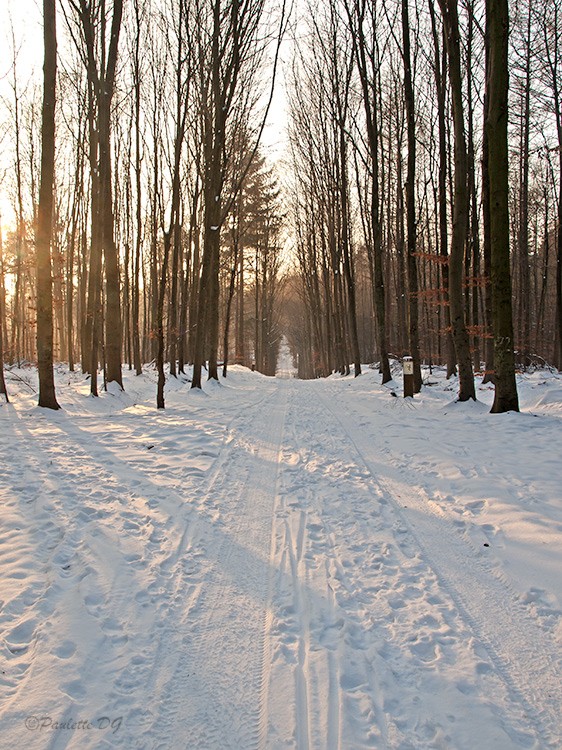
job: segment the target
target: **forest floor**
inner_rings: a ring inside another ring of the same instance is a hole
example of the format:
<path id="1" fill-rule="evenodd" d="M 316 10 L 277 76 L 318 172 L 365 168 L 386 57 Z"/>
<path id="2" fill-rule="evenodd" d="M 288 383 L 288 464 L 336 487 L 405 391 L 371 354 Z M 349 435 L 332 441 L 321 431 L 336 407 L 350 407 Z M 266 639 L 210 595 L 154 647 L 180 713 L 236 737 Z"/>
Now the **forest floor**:
<path id="1" fill-rule="evenodd" d="M 48 749 L 245 750 L 331 750 L 448 748 L 454 750 L 562 748 L 562 376 L 546 371 L 518 377 L 521 414 L 489 415 L 493 392 L 478 381 L 478 403 L 454 404 L 455 386 L 436 369 L 414 400 L 379 384 L 380 376 L 368 368 L 362 376 L 309 382 L 293 379 L 289 370 L 272 379 L 235 366 L 225 380 L 194 393 L 183 379 L 167 383 L 167 410 L 155 410 L 156 376 L 151 369 L 138 378 L 126 371 L 124 394 L 113 389 L 94 400 L 82 375 L 57 367 L 57 390 L 63 410 L 54 413 L 36 408 L 36 373 L 32 368 L 7 371 L 11 403 L 0 405 L 0 746 Z"/>

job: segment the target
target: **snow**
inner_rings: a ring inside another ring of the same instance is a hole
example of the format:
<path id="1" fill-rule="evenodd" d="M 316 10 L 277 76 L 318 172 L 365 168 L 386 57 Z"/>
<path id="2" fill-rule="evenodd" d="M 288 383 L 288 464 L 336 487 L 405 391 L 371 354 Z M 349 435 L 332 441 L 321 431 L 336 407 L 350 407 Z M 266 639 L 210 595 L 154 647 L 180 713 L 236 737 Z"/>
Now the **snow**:
<path id="1" fill-rule="evenodd" d="M 0 403 L 1 456 L 0 595 L 0 722 L 3 747 L 49 748 L 270 749 L 450 748 L 456 750 L 529 748 L 537 750 L 562 747 L 562 470 L 561 466 L 562 378 L 546 371 L 518 377 L 521 414 L 489 415 L 493 391 L 478 382 L 478 403 L 455 404 L 456 383 L 446 381 L 442 372 L 425 373 L 426 386 L 414 399 L 402 399 L 400 379 L 384 388 L 377 372 L 366 368 L 363 376 L 299 382 L 285 343 L 276 379 L 234 366 L 220 385 L 191 392 L 187 378 L 167 381 L 165 412 L 155 409 L 156 373 L 149 369 L 140 378 L 124 371 L 125 392 L 113 389 L 94 400 L 83 375 L 56 368 L 60 413 L 36 408 L 36 373 L 31 367 L 6 372 L 11 404 Z"/>

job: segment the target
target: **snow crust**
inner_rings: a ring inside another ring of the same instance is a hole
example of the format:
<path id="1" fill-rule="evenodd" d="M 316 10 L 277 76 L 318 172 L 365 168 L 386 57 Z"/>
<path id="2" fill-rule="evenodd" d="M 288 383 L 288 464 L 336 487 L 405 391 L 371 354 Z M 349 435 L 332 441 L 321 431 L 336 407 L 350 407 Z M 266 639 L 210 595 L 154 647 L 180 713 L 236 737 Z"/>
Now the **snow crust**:
<path id="1" fill-rule="evenodd" d="M 494 391 L 478 382 L 478 403 L 455 403 L 456 385 L 435 369 L 415 399 L 402 399 L 400 379 L 383 388 L 377 372 L 367 368 L 362 376 L 309 382 L 297 381 L 292 360 L 284 350 L 278 379 L 233 366 L 220 386 L 193 392 L 185 376 L 166 383 L 166 411 L 155 410 L 156 373 L 149 368 L 140 378 L 124 371 L 125 392 L 115 387 L 93 400 L 85 376 L 58 367 L 56 376 L 60 413 L 36 408 L 36 372 L 30 367 L 6 372 L 11 404 L 0 403 L 0 653 L 0 746 L 34 748 L 276 749 L 445 748 L 460 749 L 562 748 L 562 378 L 546 371 L 518 377 L 521 414 L 489 415 Z"/>

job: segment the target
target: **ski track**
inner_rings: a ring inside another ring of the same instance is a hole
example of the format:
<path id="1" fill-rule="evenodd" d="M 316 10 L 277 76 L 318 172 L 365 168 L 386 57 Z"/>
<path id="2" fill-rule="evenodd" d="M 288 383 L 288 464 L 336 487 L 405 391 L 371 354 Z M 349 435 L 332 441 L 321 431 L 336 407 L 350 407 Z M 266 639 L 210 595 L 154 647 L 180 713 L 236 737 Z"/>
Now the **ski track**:
<path id="1" fill-rule="evenodd" d="M 221 468 L 200 500 L 199 508 L 202 513 L 210 509 L 212 520 L 209 524 L 195 521 L 190 535 L 199 537 L 196 544 L 190 543 L 195 553 L 205 559 L 204 590 L 196 606 L 181 616 L 178 627 L 183 633 L 179 659 L 159 697 L 158 704 L 163 708 L 146 736 L 161 735 L 161 748 L 173 747 L 178 737 L 183 737 L 190 748 L 253 748 L 259 745 L 262 733 L 263 711 L 264 632 L 267 626 L 268 560 L 271 543 L 271 515 L 275 497 L 286 397 L 283 390 L 272 393 L 268 409 L 257 409 L 239 418 L 239 431 Z M 187 549 L 181 557 L 190 557 Z"/>
<path id="2" fill-rule="evenodd" d="M 561 746 L 562 659 L 541 620 L 524 606 L 507 579 L 475 543 L 456 516 L 432 498 L 408 460 L 391 451 L 382 436 L 373 443 L 358 427 L 361 416 L 340 388 L 286 379 L 265 382 L 222 412 L 221 426 L 214 427 L 205 400 L 193 397 L 188 414 L 145 415 L 126 427 L 89 415 L 84 424 L 105 437 L 91 443 L 79 417 L 11 414 L 7 461 L 0 465 L 0 486 L 11 488 L 5 513 L 5 541 L 18 540 L 17 558 L 0 548 L 0 564 L 26 585 L 2 593 L 2 657 L 9 667 L 0 677 L 9 711 L 17 713 L 18 696 L 48 682 L 49 667 L 68 663 L 65 682 L 33 697 L 42 712 L 62 721 L 85 714 L 124 718 L 119 732 L 24 734 L 26 747 L 43 749 L 210 750 L 337 750 L 510 749 L 553 750 Z M 89 684 L 97 684 L 109 673 L 115 675 L 100 706 L 89 702 Z M 87 638 L 61 616 L 79 606 L 89 617 L 75 617 Z M 20 536 L 31 507 L 36 518 L 30 538 Z M 48 646 L 52 651 L 39 672 L 34 665 L 35 655 Z M 179 462 L 173 457 L 188 450 L 195 460 Z M 12 732 L 3 739 L 13 747 L 22 740 Z M 137 695 L 150 696 L 150 705 L 139 705 Z M 117 553 L 128 563 L 111 567 Z"/>
<path id="3" fill-rule="evenodd" d="M 336 390 L 329 401 L 301 384 L 291 392 L 283 456 L 281 491 L 275 511 L 275 581 L 271 683 L 279 697 L 269 703 L 269 733 L 264 748 L 431 748 L 435 747 L 554 748 L 560 746 L 556 708 L 560 693 L 560 657 L 555 647 L 543 654 L 540 647 L 544 640 L 510 589 L 451 523 L 444 529 L 442 516 L 428 515 L 422 492 L 411 475 L 398 472 L 399 481 L 392 482 L 372 457 L 380 449 L 357 440 L 357 422 L 350 417 L 349 404 L 339 408 Z M 433 689 L 454 672 L 449 713 L 430 699 Z M 482 725 L 475 727 L 462 715 L 465 710 L 477 714 Z M 500 606 L 491 618 L 487 602 L 497 596 Z M 404 502 L 413 509 L 412 494 L 420 506 L 405 513 Z M 467 573 L 473 576 L 473 587 L 466 587 Z M 446 563 L 453 558 L 457 561 L 453 569 Z M 458 680 L 459 665 L 466 675 Z M 542 686 L 535 694 L 533 684 Z"/>

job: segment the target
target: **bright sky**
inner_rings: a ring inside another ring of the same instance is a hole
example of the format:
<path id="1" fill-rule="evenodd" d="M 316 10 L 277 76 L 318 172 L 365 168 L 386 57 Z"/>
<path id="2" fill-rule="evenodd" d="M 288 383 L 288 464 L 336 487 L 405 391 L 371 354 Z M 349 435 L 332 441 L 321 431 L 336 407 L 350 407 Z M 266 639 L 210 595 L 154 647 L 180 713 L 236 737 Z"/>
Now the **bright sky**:
<path id="1" fill-rule="evenodd" d="M 12 26 L 15 39 L 18 69 L 23 80 L 28 81 L 32 73 L 40 74 L 42 62 L 42 10 L 39 6 L 38 0 L 2 0 L 0 4 L 0 90 L 3 96 L 11 90 L 9 84 L 13 55 Z"/>
<path id="2" fill-rule="evenodd" d="M 13 211 L 7 193 L 5 174 L 10 168 L 8 143 L 10 134 L 6 124 L 9 119 L 6 106 L 13 100 L 12 81 L 12 66 L 14 50 L 14 37 L 17 56 L 18 74 L 23 88 L 41 74 L 42 58 L 42 9 L 39 0 L 0 0 L 0 210 L 4 227 L 12 224 Z"/>
<path id="3" fill-rule="evenodd" d="M 10 180 L 5 178 L 12 166 L 13 157 L 9 145 L 11 139 L 8 125 L 12 121 L 6 107 L 13 101 L 12 80 L 12 67 L 14 44 L 14 37 L 17 55 L 18 79 L 22 88 L 35 81 L 40 83 L 43 59 L 42 16 L 42 0 L 0 0 L 0 213 L 4 230 L 13 225 L 14 215 L 9 194 L 9 186 Z M 268 122 L 265 129 L 262 142 L 269 154 L 274 158 L 279 157 L 285 144 L 285 97 L 283 85 L 283 67 L 280 63 L 276 88 Z M 287 46 L 281 51 L 286 53 Z"/>

